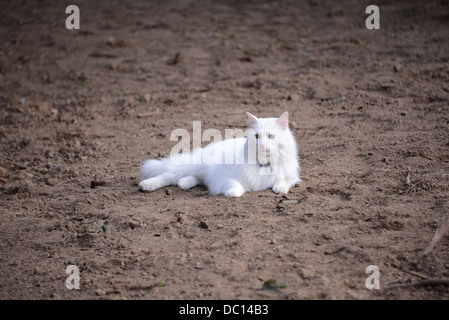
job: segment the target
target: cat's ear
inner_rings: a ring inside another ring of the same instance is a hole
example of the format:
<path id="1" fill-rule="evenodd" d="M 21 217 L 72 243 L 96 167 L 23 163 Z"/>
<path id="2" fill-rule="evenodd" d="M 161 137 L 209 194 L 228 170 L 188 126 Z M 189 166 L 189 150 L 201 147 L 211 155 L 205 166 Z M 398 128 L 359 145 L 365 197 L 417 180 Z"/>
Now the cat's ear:
<path id="1" fill-rule="evenodd" d="M 288 126 L 288 113 L 286 110 L 276 121 L 276 122 L 282 129 L 286 129 Z"/>
<path id="2" fill-rule="evenodd" d="M 248 120 L 248 123 L 250 127 L 254 127 L 257 123 L 259 119 L 255 116 L 248 112 L 246 112 Z"/>

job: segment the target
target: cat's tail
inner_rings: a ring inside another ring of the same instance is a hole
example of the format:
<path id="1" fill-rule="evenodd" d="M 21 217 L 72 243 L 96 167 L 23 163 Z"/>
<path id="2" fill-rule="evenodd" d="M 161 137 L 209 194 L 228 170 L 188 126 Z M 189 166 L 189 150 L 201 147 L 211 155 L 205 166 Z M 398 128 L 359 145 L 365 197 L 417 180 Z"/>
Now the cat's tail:
<path id="1" fill-rule="evenodd" d="M 165 172 L 167 169 L 166 170 L 166 165 L 163 161 L 151 159 L 152 160 L 146 160 L 141 169 L 141 174 L 143 178 L 143 179 L 147 179 L 158 176 Z"/>

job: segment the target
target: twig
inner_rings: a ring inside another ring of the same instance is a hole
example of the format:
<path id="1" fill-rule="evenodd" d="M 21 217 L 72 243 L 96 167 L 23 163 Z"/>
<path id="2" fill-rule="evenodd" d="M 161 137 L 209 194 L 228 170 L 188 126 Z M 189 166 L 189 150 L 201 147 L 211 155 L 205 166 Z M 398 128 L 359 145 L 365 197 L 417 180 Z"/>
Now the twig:
<path id="1" fill-rule="evenodd" d="M 91 183 L 90 188 L 94 189 L 97 186 L 102 186 L 106 184 L 106 182 L 104 181 L 91 181 Z"/>
<path id="2" fill-rule="evenodd" d="M 241 115 L 241 112 L 231 112 L 233 113 L 229 113 L 218 115 L 216 115 L 215 118 L 227 117 L 235 115 Z"/>
<path id="3" fill-rule="evenodd" d="M 419 277 L 423 279 L 427 279 L 431 278 L 429 276 L 419 272 L 413 271 L 409 271 L 401 269 L 398 269 L 406 273 Z"/>
<path id="4" fill-rule="evenodd" d="M 91 182 L 90 188 L 94 189 L 97 186 L 101 186 L 106 184 L 106 182 L 104 181 L 97 181 L 97 174 L 95 174 L 94 178 L 95 179 L 91 181 Z"/>
<path id="5" fill-rule="evenodd" d="M 391 285 L 384 289 L 385 290 L 395 289 L 402 288 L 419 287 L 430 286 L 445 285 L 449 285 L 449 279 L 447 278 L 443 278 L 439 279 L 428 279 L 413 283 Z"/>
<path id="6" fill-rule="evenodd" d="M 68 223 L 70 228 L 74 234 L 75 236 L 76 238 L 77 236 L 77 234 L 72 225 L 70 221 L 67 217 L 64 212 L 61 212 L 64 217 Z"/>
<path id="7" fill-rule="evenodd" d="M 330 50 L 338 48 L 347 47 L 352 47 L 353 45 L 354 44 L 343 42 L 339 43 L 336 43 L 328 45 L 323 45 L 323 46 L 307 48 L 306 50 L 309 52 L 321 51 Z"/>
<path id="8" fill-rule="evenodd" d="M 432 251 L 435 246 L 449 231 L 449 220 L 447 216 L 445 216 L 444 219 L 443 223 L 441 225 L 436 231 L 434 236 L 428 244 L 417 256 L 418 261 L 420 260 L 431 251 Z"/>

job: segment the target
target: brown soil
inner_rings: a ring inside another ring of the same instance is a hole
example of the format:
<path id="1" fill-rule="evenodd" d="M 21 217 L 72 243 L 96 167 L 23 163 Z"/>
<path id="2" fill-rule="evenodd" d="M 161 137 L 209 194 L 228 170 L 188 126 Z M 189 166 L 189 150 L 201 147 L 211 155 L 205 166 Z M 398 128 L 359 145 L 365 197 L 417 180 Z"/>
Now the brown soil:
<path id="1" fill-rule="evenodd" d="M 448 1 L 379 1 L 381 30 L 365 29 L 365 9 L 372 1 L 189 1 L 75 1 L 81 12 L 81 30 L 66 30 L 65 25 L 67 1 L 2 1 L 0 15 L 0 252 L 0 299 L 285 299 L 285 296 L 260 290 L 264 282 L 272 278 L 287 285 L 280 290 L 293 299 L 449 299 L 447 286 L 369 290 L 365 287 L 367 265 L 379 266 L 381 289 L 393 284 L 418 281 L 418 273 L 433 278 L 449 278 L 449 240 L 447 236 L 420 262 L 415 255 L 427 245 L 448 212 L 449 146 L 449 23 Z M 292 189 L 286 197 L 267 191 L 246 194 L 240 199 L 211 196 L 201 186 L 188 191 L 172 186 L 148 194 L 138 191 L 139 167 L 145 159 L 167 156 L 173 143 L 169 134 L 178 127 L 192 131 L 192 121 L 201 121 L 203 129 L 244 128 L 246 110 L 260 116 L 277 116 L 287 109 L 290 113 L 292 129 L 297 139 L 304 182 Z M 65 286 L 68 265 L 80 267 L 80 290 L 69 290 Z M 91 189 L 92 180 L 106 182 Z"/>

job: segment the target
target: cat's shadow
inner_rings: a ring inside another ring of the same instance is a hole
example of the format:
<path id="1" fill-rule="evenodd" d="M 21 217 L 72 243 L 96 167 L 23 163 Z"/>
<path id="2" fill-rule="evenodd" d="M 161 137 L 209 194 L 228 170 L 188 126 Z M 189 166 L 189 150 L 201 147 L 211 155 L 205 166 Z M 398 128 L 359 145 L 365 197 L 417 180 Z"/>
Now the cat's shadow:
<path id="1" fill-rule="evenodd" d="M 189 195 L 193 197 L 199 198 L 200 197 L 211 196 L 206 186 L 197 186 L 190 188 L 192 189 L 185 190 L 179 187 L 175 186 L 167 186 L 151 192 L 140 190 L 142 189 L 138 188 L 138 192 L 141 193 L 148 193 L 150 194 L 154 192 L 159 192 L 165 194 L 166 196 L 179 195 Z M 139 185 L 137 183 L 133 183 L 131 188 L 137 188 L 135 187 Z"/>

